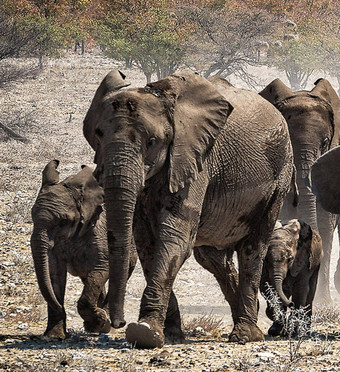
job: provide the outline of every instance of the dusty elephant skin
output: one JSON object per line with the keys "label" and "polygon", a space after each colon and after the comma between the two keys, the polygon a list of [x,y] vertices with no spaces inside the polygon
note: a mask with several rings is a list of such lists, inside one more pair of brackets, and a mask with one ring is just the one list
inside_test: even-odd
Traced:
{"label": "dusty elephant skin", "polygon": [[[327,152],[322,156],[312,165],[309,178],[310,186],[317,199],[325,210],[331,213],[340,214],[340,146],[339,146]],[[340,260],[338,260],[335,278],[335,286],[339,294],[340,292],[340,281],[339,277],[340,273]]]}
{"label": "dusty elephant skin", "polygon": [[[297,171],[297,182],[300,194],[298,207],[292,210],[289,201],[284,204],[280,218],[286,222],[293,218],[298,218],[306,222],[314,229],[319,232],[322,239],[324,256],[321,263],[316,297],[318,301],[328,304],[332,302],[329,286],[330,261],[334,230],[339,223],[339,217],[324,210],[306,184],[306,179],[313,163],[323,154],[329,150],[339,145],[340,141],[340,99],[327,79],[320,79],[315,82],[315,87],[310,91],[303,91],[293,92],[280,79],[274,79],[260,94],[281,111],[287,122],[292,143],[294,156],[294,161]],[[334,277],[336,287],[340,289],[340,269],[339,264]]]}
{"label": "dusty elephant skin", "polygon": [[[318,275],[322,254],[322,245],[320,235],[306,223],[300,220],[294,219],[286,224],[275,229],[271,237],[267,254],[265,259],[261,281],[260,289],[263,294],[266,294],[268,284],[275,289],[281,300],[283,310],[286,311],[288,307],[305,307],[308,312],[309,324],[310,327],[312,312],[312,305],[316,289]],[[275,322],[272,308],[268,302],[266,312],[269,318],[274,321],[268,331],[268,335],[277,336],[281,334],[284,326],[279,322]]]}
{"label": "dusty elephant skin", "polygon": [[[40,290],[48,305],[48,323],[45,335],[52,338],[64,339],[66,335],[66,315],[64,307],[64,300],[67,272],[82,279],[84,286],[82,294],[78,302],[78,312],[84,320],[84,327],[87,332],[106,333],[111,329],[109,318],[103,308],[106,297],[104,286],[109,277],[108,251],[106,235],[106,223],[105,212],[102,207],[103,199],[103,191],[93,176],[92,169],[84,166],[80,172],[67,178],[59,183],[58,161],[54,160],[47,164],[43,172],[42,185],[36,201],[32,209],[32,217],[34,225],[31,241],[31,249]],[[130,257],[130,273],[136,264],[136,254],[132,251]]]}
{"label": "dusty elephant skin", "polygon": [[232,262],[217,262],[213,269],[217,273],[223,269],[230,279],[223,284],[224,294],[231,306],[234,325],[229,340],[242,342],[263,340],[263,334],[257,326],[257,295],[267,243],[292,179],[293,163],[292,152],[287,125],[279,111],[256,93],[235,88],[219,77],[211,81],[191,72],[178,73],[142,88],[120,90],[124,76],[113,70],[103,81],[97,91],[84,121],[84,135],[96,152],[97,176],[104,186],[110,258],[110,275],[109,292],[110,316],[113,327],[118,328],[125,324],[123,307],[128,270],[129,247],[134,228],[136,244],[147,255],[142,264],[147,283],[141,302],[139,321],[128,326],[126,333],[128,341],[139,347],[158,347],[164,344],[163,330],[169,302],[174,300],[172,285],[180,268],[195,246],[205,254],[214,249],[221,250],[229,260],[233,251],[238,251],[239,279],[227,272]]}

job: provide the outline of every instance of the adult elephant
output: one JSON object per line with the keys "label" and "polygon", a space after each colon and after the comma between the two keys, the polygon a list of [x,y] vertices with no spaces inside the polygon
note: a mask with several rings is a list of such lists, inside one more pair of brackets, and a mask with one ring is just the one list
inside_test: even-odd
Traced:
{"label": "adult elephant", "polygon": [[230,337],[230,341],[252,341],[263,340],[263,334],[257,326],[257,295],[267,243],[291,181],[293,168],[292,150],[287,126],[280,112],[256,93],[235,88],[221,78],[214,78],[211,82],[192,72],[177,73],[143,88],[132,88],[117,92],[112,77],[118,74],[114,71],[104,78],[96,93],[84,121],[84,135],[96,151],[97,173],[104,186],[110,260],[110,278],[109,291],[110,315],[113,328],[125,326],[123,306],[128,270],[128,253],[134,226],[137,247],[144,243],[148,258],[142,263],[147,282],[141,301],[139,321],[128,326],[126,333],[128,341],[140,347],[161,347],[164,342],[163,327],[173,283],[178,271],[195,246],[208,250],[212,247],[229,252],[237,251],[239,262],[239,284],[235,287],[236,277],[230,277],[226,285],[230,289],[228,299],[233,313],[234,327]]}
{"label": "adult elephant", "polygon": [[[279,79],[275,79],[259,94],[265,98],[281,111],[287,122],[293,148],[294,162],[297,169],[297,182],[300,194],[298,208],[290,209],[291,202],[285,203],[282,212],[282,220],[287,221],[293,218],[298,218],[304,221],[320,233],[322,239],[324,256],[320,267],[317,293],[316,296],[317,300],[327,303],[331,301],[329,282],[330,261],[334,231],[338,223],[338,217],[327,212],[316,201],[315,197],[304,181],[314,161],[330,149],[338,145],[340,141],[340,100],[330,83],[325,79],[320,79],[315,82],[315,87],[310,91],[304,91],[294,92],[290,89]],[[335,273],[336,287],[340,288],[340,270]]]}
{"label": "adult elephant", "polygon": [[[323,208],[330,213],[340,214],[340,146],[339,146],[327,152],[322,156],[312,165],[309,180],[309,186],[311,186],[313,192]],[[340,260],[338,260],[335,276],[335,287],[340,294]],[[339,225],[338,227],[339,239],[340,237]]]}

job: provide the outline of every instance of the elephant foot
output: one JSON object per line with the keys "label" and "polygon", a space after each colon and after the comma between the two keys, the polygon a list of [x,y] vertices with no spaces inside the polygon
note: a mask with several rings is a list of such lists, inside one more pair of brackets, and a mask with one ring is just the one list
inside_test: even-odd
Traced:
{"label": "elephant foot", "polygon": [[283,329],[283,325],[279,323],[275,322],[274,322],[268,330],[268,335],[275,337],[281,335]]}
{"label": "elephant foot", "polygon": [[171,326],[166,326],[164,330],[164,335],[167,342],[167,343],[172,344],[177,344],[184,343],[185,339],[184,333],[183,332],[181,328],[175,325]]}
{"label": "elephant foot", "polygon": [[238,322],[234,327],[234,328],[229,337],[229,341],[232,342],[237,342],[243,344],[247,342],[264,341],[264,336],[262,332],[257,326],[256,324],[244,322]]}
{"label": "elephant foot", "polygon": [[163,332],[160,327],[154,325],[150,325],[149,322],[143,321],[142,320],[136,323],[130,323],[126,330],[126,340],[137,348],[161,348],[164,344],[164,336]]}
{"label": "elephant foot", "polygon": [[111,323],[105,311],[101,309],[97,309],[96,312],[94,319],[89,321],[84,321],[84,327],[86,332],[93,333],[109,333],[111,329]]}
{"label": "elephant foot", "polygon": [[46,337],[52,339],[62,340],[66,339],[67,335],[66,330],[66,326],[64,322],[60,322],[51,327],[49,327],[45,330],[44,335]]}

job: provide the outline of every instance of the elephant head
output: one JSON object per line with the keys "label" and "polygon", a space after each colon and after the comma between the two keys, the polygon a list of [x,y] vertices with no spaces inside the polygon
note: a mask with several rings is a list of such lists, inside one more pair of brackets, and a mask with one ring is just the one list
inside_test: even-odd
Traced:
{"label": "elephant head", "polygon": [[108,243],[110,255],[110,277],[109,292],[111,325],[116,328],[125,325],[123,306],[128,272],[128,256],[131,239],[133,218],[137,197],[150,178],[159,174],[169,193],[175,193],[182,190],[194,181],[204,166],[205,159],[232,109],[231,105],[221,96],[210,82],[195,73],[187,72],[180,74],[175,74],[157,82],[148,85],[144,88],[128,89],[123,91],[103,93],[98,90],[93,101],[100,102],[95,113],[96,122],[89,124],[95,127],[96,139],[102,152],[101,163],[97,168],[103,170],[103,179],[107,217]]}
{"label": "elephant head", "polygon": [[305,178],[315,160],[331,148],[339,144],[340,120],[340,102],[339,98],[329,82],[325,79],[320,79],[315,82],[315,87],[310,91],[306,91],[292,92],[280,79],[274,79],[260,94],[279,109],[287,121],[294,153],[294,161],[297,171],[297,184],[300,192],[298,209],[294,211],[290,210],[287,202],[282,210],[287,212],[281,217],[284,219],[291,218],[296,215],[317,230],[316,204],[315,197],[305,185]]}
{"label": "elephant head", "polygon": [[102,174],[102,169],[98,169],[98,164],[102,164],[102,151],[100,147],[100,143],[97,139],[95,133],[96,126],[103,108],[102,106],[104,102],[103,97],[113,92],[130,85],[131,84],[125,81],[126,77],[121,71],[117,70],[113,70],[107,74],[101,83],[97,90],[93,99],[90,107],[87,113],[83,123],[83,133],[86,139],[96,153],[94,161],[97,165],[97,168],[94,173],[100,184],[103,182],[100,178]]}
{"label": "elephant head", "polygon": [[275,229],[270,240],[268,251],[265,260],[265,266],[270,284],[275,288],[282,302],[286,306],[291,307],[293,304],[285,295],[283,291],[283,283],[288,273],[293,277],[297,277],[303,270],[312,272],[320,264],[321,254],[322,254],[321,239],[318,233],[307,224],[301,220],[293,219],[286,224]]}
{"label": "elephant head", "polygon": [[312,191],[320,202],[323,208],[331,213],[340,214],[340,145],[322,156],[312,165],[309,180],[308,180],[312,187]]}
{"label": "elephant head", "polygon": [[103,203],[103,191],[93,176],[92,169],[86,166],[78,173],[65,179],[65,180],[59,183],[59,173],[57,169],[60,161],[54,160],[47,164],[43,171],[42,182],[42,186],[31,212],[34,226],[31,238],[31,247],[38,283],[42,294],[49,306],[56,310],[61,310],[62,306],[58,301],[53,290],[49,273],[48,251],[52,249],[57,241],[72,239],[75,235],[79,237],[83,236],[97,219],[102,210],[101,204]]}

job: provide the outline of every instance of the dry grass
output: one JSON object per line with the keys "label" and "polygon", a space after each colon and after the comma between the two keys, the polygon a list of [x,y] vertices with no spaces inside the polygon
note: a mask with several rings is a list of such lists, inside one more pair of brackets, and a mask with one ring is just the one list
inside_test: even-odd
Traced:
{"label": "dry grass", "polygon": [[218,317],[212,314],[203,314],[199,316],[190,319],[186,319],[184,316],[183,323],[183,327],[185,331],[186,332],[191,333],[195,331],[195,330],[199,330],[201,329],[205,332],[212,334],[220,333],[219,332],[223,325],[223,317]]}

